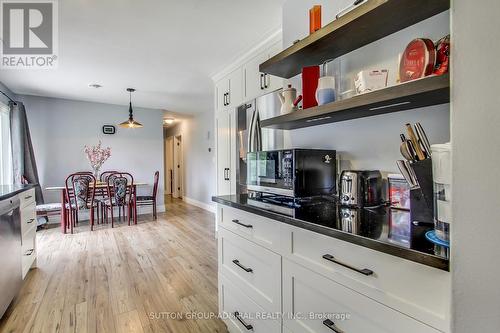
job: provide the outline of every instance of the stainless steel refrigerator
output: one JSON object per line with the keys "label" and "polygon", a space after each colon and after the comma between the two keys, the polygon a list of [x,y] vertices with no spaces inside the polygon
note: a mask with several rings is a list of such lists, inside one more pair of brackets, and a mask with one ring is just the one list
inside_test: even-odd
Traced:
{"label": "stainless steel refrigerator", "polygon": [[284,148],[284,132],[280,130],[261,128],[261,121],[280,115],[281,102],[278,96],[280,90],[252,100],[238,107],[236,116],[237,124],[236,155],[238,159],[236,166],[237,194],[242,194],[247,192],[246,183],[247,185],[247,168],[246,157],[248,152],[274,150]]}

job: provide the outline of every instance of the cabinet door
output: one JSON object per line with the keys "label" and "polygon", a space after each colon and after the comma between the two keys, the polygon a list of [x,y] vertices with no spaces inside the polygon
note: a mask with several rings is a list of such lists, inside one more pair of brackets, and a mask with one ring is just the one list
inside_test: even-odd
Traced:
{"label": "cabinet door", "polygon": [[249,100],[259,96],[263,94],[265,89],[264,84],[264,74],[259,71],[259,65],[264,62],[268,59],[268,52],[263,52],[253,58],[244,65],[245,91],[245,100]]}
{"label": "cabinet door", "polygon": [[229,93],[229,79],[226,77],[216,83],[215,87],[216,103],[216,111],[220,111],[226,107],[226,103],[228,99],[229,98],[225,96]]}
{"label": "cabinet door", "polygon": [[236,108],[243,103],[243,79],[242,70],[243,69],[239,68],[228,75],[228,86],[229,84],[228,93],[228,106],[232,108]]}
{"label": "cabinet door", "polygon": [[284,320],[283,325],[290,328],[293,332],[328,333],[335,332],[358,333],[436,333],[440,332],[423,323],[379,303],[325,277],[284,259],[283,264],[283,302]]}
{"label": "cabinet door", "polygon": [[236,193],[236,155],[236,134],[235,130],[236,126],[236,110],[234,109],[225,109],[216,113],[216,117],[215,121],[217,137],[216,139],[217,143],[216,155],[217,159],[216,163],[217,167],[217,195],[227,195]]}
{"label": "cabinet door", "polygon": [[217,195],[228,195],[231,191],[229,176],[230,162],[230,120],[229,113],[225,111],[217,112],[215,121],[217,137],[216,138],[216,153],[217,159],[216,163],[217,167]]}
{"label": "cabinet door", "polygon": [[[265,90],[266,92],[270,92],[283,88],[283,84],[284,82],[282,78],[266,74],[265,77]],[[274,56],[282,51],[282,42],[280,41],[269,48],[267,52],[267,58],[266,60]]]}
{"label": "cabinet door", "polygon": [[236,174],[236,165],[238,157],[237,158],[236,137],[237,119],[236,114],[237,114],[235,106],[227,110],[228,114],[229,130],[228,137],[229,135],[229,167],[228,176],[230,184],[230,194],[236,194],[237,183]]}

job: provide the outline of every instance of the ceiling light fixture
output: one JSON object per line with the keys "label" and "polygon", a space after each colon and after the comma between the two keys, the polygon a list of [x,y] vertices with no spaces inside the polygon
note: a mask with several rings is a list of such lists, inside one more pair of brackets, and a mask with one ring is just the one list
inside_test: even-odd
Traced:
{"label": "ceiling light fixture", "polygon": [[169,125],[173,124],[175,121],[175,119],[173,118],[165,118],[164,120],[164,124]]}
{"label": "ceiling light fixture", "polygon": [[134,120],[133,116],[133,112],[131,100],[131,96],[132,92],[135,92],[135,89],[131,88],[127,88],[127,92],[128,91],[130,96],[129,103],[129,119],[126,121],[119,124],[120,127],[129,128],[140,128],[144,126],[140,123]]}

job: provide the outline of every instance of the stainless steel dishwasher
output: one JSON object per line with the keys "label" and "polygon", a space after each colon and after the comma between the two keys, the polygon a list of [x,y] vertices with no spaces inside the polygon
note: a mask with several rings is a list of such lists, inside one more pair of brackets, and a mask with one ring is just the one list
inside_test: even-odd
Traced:
{"label": "stainless steel dishwasher", "polygon": [[2,317],[10,303],[20,290],[22,284],[21,231],[20,202],[19,197],[15,196],[12,198],[0,201],[0,317]]}

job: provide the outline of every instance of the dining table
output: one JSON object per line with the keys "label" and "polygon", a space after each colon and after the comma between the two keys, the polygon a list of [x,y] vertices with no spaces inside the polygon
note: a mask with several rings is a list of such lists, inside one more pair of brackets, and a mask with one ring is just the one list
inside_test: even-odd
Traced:
{"label": "dining table", "polygon": [[[66,225],[68,221],[66,206],[67,202],[68,204],[67,197],[66,186],[53,186],[51,187],[46,187],[45,190],[50,191],[60,191],[61,205],[61,229],[63,233],[67,233]],[[91,183],[91,187],[95,187],[95,196],[104,196],[107,188],[107,183],[103,182],[97,182],[97,184]],[[137,187],[147,186],[149,184],[142,182],[135,182],[128,186],[132,186],[132,193],[137,194]],[[137,224],[137,215],[136,194],[133,197],[134,201],[133,203],[134,215],[134,224]]]}

